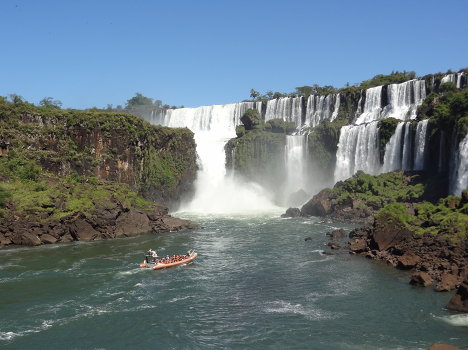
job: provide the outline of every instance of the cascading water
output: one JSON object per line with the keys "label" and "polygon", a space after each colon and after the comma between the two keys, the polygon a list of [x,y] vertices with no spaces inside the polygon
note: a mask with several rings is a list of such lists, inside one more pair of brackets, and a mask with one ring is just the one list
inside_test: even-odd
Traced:
{"label": "cascading water", "polygon": [[427,128],[429,120],[427,119],[418,123],[416,130],[415,141],[415,146],[414,165],[413,170],[424,170],[425,168],[426,145],[427,133]]}
{"label": "cascading water", "polygon": [[365,98],[364,111],[358,117],[355,123],[357,125],[375,121],[380,119],[380,113],[382,109],[381,104],[382,86],[367,89],[365,93]]}
{"label": "cascading water", "polygon": [[402,145],[404,128],[405,124],[404,122],[400,122],[397,126],[394,135],[390,139],[386,146],[384,158],[384,163],[382,168],[383,172],[388,172],[396,170],[402,169]]}
{"label": "cascading water", "polygon": [[461,88],[462,86],[462,77],[464,76],[464,72],[459,72],[461,73],[452,73],[444,76],[441,80],[441,84],[449,82],[451,82],[455,84],[457,88]]}
{"label": "cascading water", "polygon": [[451,184],[451,193],[459,196],[463,190],[468,189],[468,133],[464,139],[460,142],[456,156],[455,166],[453,179],[455,180]]}
{"label": "cascading water", "polygon": [[302,191],[306,192],[308,188],[307,179],[307,135],[296,135],[292,136],[288,135],[286,138],[285,161],[287,178],[284,187],[283,201],[289,206],[299,206],[303,203],[298,195],[298,198],[293,198],[290,194],[298,193]]}
{"label": "cascading water", "polygon": [[378,146],[378,133],[377,122],[367,123],[369,124],[357,125],[350,125],[342,127],[341,130],[337,153],[337,158],[334,176],[335,182],[346,179],[353,175],[356,171],[361,170],[369,174],[376,174],[380,171],[380,166]]}
{"label": "cascading water", "polygon": [[412,127],[410,122],[406,122],[404,128],[404,139],[403,143],[402,162],[402,169],[407,170],[411,169],[412,167],[412,156],[413,136]]}
{"label": "cascading water", "polygon": [[393,118],[402,120],[415,119],[417,108],[422,103],[426,96],[425,80],[411,80],[400,84],[390,84],[387,89],[388,103],[383,112],[385,118]]}
{"label": "cascading water", "polygon": [[311,95],[308,97],[306,109],[305,124],[310,127],[315,127],[321,123],[324,120],[328,119],[332,121],[337,117],[340,105],[340,94],[332,95],[334,94],[330,94],[325,96],[321,95]]}
{"label": "cascading water", "polygon": [[394,135],[386,146],[384,164],[381,168],[378,153],[378,136],[377,121],[391,117],[401,120],[415,119],[417,107],[422,103],[426,95],[425,80],[412,80],[399,84],[392,84],[387,87],[387,96],[388,104],[382,108],[382,86],[374,87],[365,91],[365,100],[362,112],[361,107],[362,95],[359,101],[356,114],[355,125],[342,127],[337,152],[337,161],[335,171],[335,181],[346,179],[359,170],[372,174],[400,169],[411,169],[413,157],[411,125],[402,123],[399,124]]}
{"label": "cascading water", "polygon": [[234,104],[207,106],[195,108],[185,108],[170,110],[154,118],[152,122],[171,127],[187,127],[194,132],[200,164],[200,168],[195,185],[195,194],[192,201],[182,206],[180,210],[184,211],[208,213],[227,213],[265,211],[275,208],[265,191],[259,184],[245,182],[239,183],[234,175],[226,176],[224,146],[229,139],[235,137],[235,126],[240,124],[240,119],[247,109],[255,108],[261,112],[261,103],[246,102]]}
{"label": "cascading water", "polygon": [[296,127],[300,127],[302,123],[302,97],[283,97],[267,101],[266,111],[265,116],[265,121],[278,118],[286,121],[295,122]]}

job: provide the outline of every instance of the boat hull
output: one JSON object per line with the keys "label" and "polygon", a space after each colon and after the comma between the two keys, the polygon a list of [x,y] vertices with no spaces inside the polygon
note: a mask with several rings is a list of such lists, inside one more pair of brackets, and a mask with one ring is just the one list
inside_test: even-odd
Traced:
{"label": "boat hull", "polygon": [[180,265],[185,264],[194,260],[198,255],[197,253],[192,253],[188,258],[175,262],[166,264],[162,263],[152,264],[154,263],[147,263],[145,262],[139,265],[141,269],[142,268],[150,268],[154,270],[164,269],[167,268]]}
{"label": "boat hull", "polygon": [[176,262],[165,264],[159,263],[153,266],[152,269],[152,270],[156,270],[163,269],[180,265],[185,264],[194,260],[198,255],[197,253],[193,253],[186,259],[184,259]]}

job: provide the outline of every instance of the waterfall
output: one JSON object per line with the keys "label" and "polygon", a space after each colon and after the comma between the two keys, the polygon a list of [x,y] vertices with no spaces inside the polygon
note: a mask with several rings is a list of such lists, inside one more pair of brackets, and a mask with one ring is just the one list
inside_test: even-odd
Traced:
{"label": "waterfall", "polygon": [[183,205],[180,210],[195,212],[214,213],[253,212],[273,209],[274,207],[263,189],[259,184],[245,182],[239,183],[234,176],[226,176],[224,146],[229,139],[235,137],[235,126],[240,124],[240,119],[247,109],[255,108],[261,112],[261,103],[251,102],[233,104],[206,106],[191,108],[171,109],[153,119],[153,122],[157,121],[162,125],[172,127],[187,127],[194,132],[200,164],[200,169],[195,184],[195,194],[192,201]]}
{"label": "waterfall", "polygon": [[359,170],[363,171],[370,174],[375,174],[379,173],[380,167],[378,144],[378,133],[377,122],[373,122],[368,124],[358,125],[353,125],[343,126],[341,129],[337,153],[337,158],[334,176],[335,182],[346,179]]}
{"label": "waterfall", "polygon": [[413,138],[412,127],[410,122],[406,122],[404,128],[404,137],[403,146],[402,161],[402,165],[401,169],[406,170],[412,169],[412,154]]}
{"label": "waterfall", "polygon": [[324,120],[328,119],[333,120],[337,117],[339,109],[340,103],[340,94],[330,94],[325,96],[321,95],[310,95],[307,100],[305,123],[307,126],[314,127],[320,124]]}
{"label": "waterfall", "polygon": [[416,115],[417,107],[421,105],[426,96],[425,80],[411,80],[400,84],[392,84],[387,87],[387,95],[389,103],[385,108],[383,112],[385,118],[393,118],[402,120],[415,119]]}
{"label": "waterfall", "polygon": [[455,84],[457,88],[461,88],[462,86],[462,77],[464,76],[464,72],[460,72],[462,73],[453,73],[445,75],[441,80],[441,84],[449,82],[451,82]]}
{"label": "waterfall", "polygon": [[400,121],[397,126],[394,135],[390,139],[386,146],[384,158],[384,163],[382,168],[383,172],[390,172],[390,171],[402,169],[402,143],[404,127],[405,123]]}
{"label": "waterfall", "polygon": [[380,113],[382,109],[381,104],[382,86],[377,86],[379,87],[370,88],[366,90],[365,95],[365,99],[364,110],[357,118],[355,124],[362,124],[378,120],[380,119]]}
{"label": "waterfall", "polygon": [[290,136],[286,136],[285,157],[286,174],[287,178],[284,188],[284,202],[289,206],[298,206],[304,203],[300,201],[298,202],[291,198],[291,194],[297,193],[301,191],[306,191],[307,187],[307,135],[300,135]]}
{"label": "waterfall", "polygon": [[451,192],[452,194],[460,196],[463,190],[468,189],[468,133],[464,139],[460,142],[456,156],[454,174],[453,178],[454,180],[451,184]]}
{"label": "waterfall", "polygon": [[417,126],[416,130],[415,141],[414,167],[412,168],[415,170],[425,170],[426,145],[427,133],[427,128],[429,120],[427,118],[426,120],[420,121]]}
{"label": "waterfall", "polygon": [[286,121],[295,122],[296,127],[300,127],[302,123],[302,97],[283,97],[267,101],[266,111],[265,116],[265,121],[278,118]]}
{"label": "waterfall", "polygon": [[331,117],[331,121],[335,120],[337,118],[340,107],[340,94],[337,94],[335,97],[335,103],[333,112]]}

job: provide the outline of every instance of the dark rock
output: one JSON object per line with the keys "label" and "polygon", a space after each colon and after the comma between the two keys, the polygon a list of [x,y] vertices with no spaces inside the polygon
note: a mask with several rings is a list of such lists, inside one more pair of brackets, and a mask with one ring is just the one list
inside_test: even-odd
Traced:
{"label": "dark rock", "polygon": [[69,233],[68,233],[64,235],[60,238],[60,242],[71,242],[75,240],[73,236]]}
{"label": "dark rock", "polygon": [[349,241],[348,246],[350,250],[351,251],[358,254],[367,251],[368,247],[367,242],[365,239],[361,238],[353,238],[353,239]]}
{"label": "dark rock", "polygon": [[291,218],[300,217],[302,216],[301,212],[299,208],[288,208],[285,213],[280,216],[283,218]]}
{"label": "dark rock", "polygon": [[422,259],[418,256],[412,253],[407,253],[405,254],[397,257],[397,267],[401,269],[410,269],[414,268],[420,261]]}
{"label": "dark rock", "polygon": [[332,239],[336,239],[343,238],[347,236],[346,231],[342,229],[339,229],[332,231],[326,234]]}
{"label": "dark rock", "polygon": [[405,241],[412,239],[413,233],[407,229],[398,221],[393,217],[389,215],[381,215],[375,220],[374,225],[374,229],[373,233],[372,238],[379,250],[386,250]]}
{"label": "dark rock", "polygon": [[41,245],[41,241],[38,236],[30,232],[15,232],[11,237],[11,241],[15,244],[19,245],[36,246]]}
{"label": "dark rock", "polygon": [[140,212],[134,211],[130,211],[120,215],[116,221],[115,237],[129,236],[133,236],[150,232],[152,230],[152,226],[150,225],[150,221],[147,214]]}
{"label": "dark rock", "polygon": [[334,253],[326,251],[321,252],[322,255],[336,255]]}
{"label": "dark rock", "polygon": [[446,274],[442,274],[440,280],[436,285],[434,289],[440,292],[454,290],[457,286],[459,284],[459,280],[457,276],[452,274],[450,274],[444,273]]}
{"label": "dark rock", "polygon": [[339,249],[341,246],[336,242],[328,242],[327,245],[332,249]]}
{"label": "dark rock", "polygon": [[415,272],[411,277],[410,284],[417,286],[420,286],[427,287],[433,284],[433,280],[428,273],[424,272]]}
{"label": "dark rock", "polygon": [[83,218],[79,218],[72,224],[71,229],[71,233],[73,237],[77,240],[82,241],[89,241],[93,240],[99,236],[99,232],[95,229],[94,229],[92,225]]}
{"label": "dark rock", "polygon": [[447,306],[448,309],[450,310],[467,313],[468,311],[468,279],[465,279],[462,284],[458,287],[456,294],[452,297]]}
{"label": "dark rock", "polygon": [[161,219],[165,227],[166,227],[166,231],[179,231],[183,229],[192,229],[196,228],[197,225],[193,222],[189,220],[185,220],[177,218],[170,216],[166,216]]}
{"label": "dark rock", "polygon": [[3,246],[9,245],[13,243],[10,239],[6,237],[2,234],[0,234],[0,247]]}
{"label": "dark rock", "polygon": [[316,216],[325,216],[331,213],[331,200],[333,199],[331,196],[331,190],[327,189],[321,191],[316,195],[301,208],[301,212],[305,215]]}
{"label": "dark rock", "polygon": [[468,190],[463,190],[461,195],[461,199],[460,206],[462,206],[467,203],[468,203]]}
{"label": "dark rock", "polygon": [[307,237],[303,240],[307,241],[311,241],[312,239],[312,237],[308,236],[310,237]]}
{"label": "dark rock", "polygon": [[41,242],[45,244],[53,244],[57,242],[58,240],[57,238],[49,234],[42,234],[40,238]]}

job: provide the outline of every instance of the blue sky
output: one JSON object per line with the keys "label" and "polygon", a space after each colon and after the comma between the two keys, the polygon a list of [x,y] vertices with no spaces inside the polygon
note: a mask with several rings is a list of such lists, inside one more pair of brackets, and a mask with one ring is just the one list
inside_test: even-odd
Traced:
{"label": "blue sky", "polygon": [[160,1],[138,0],[127,1],[69,0],[1,0],[0,5],[0,28],[2,33],[0,59],[0,96],[16,93],[35,104],[48,95],[62,101],[65,108],[104,107],[108,104],[123,104],[137,92],[171,105],[193,106],[230,103],[248,99],[251,87],[263,93],[269,91],[291,92],[298,86],[315,84],[342,87],[348,82],[352,84],[392,70],[414,70],[420,75],[468,67],[468,0],[423,1],[405,0],[382,1],[376,0],[334,1],[202,1]]}

